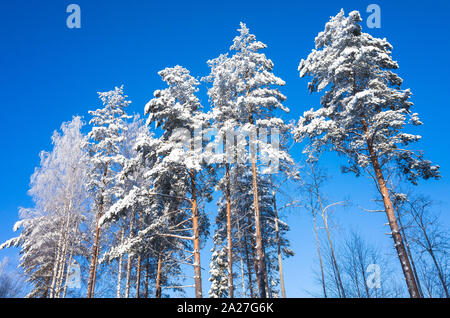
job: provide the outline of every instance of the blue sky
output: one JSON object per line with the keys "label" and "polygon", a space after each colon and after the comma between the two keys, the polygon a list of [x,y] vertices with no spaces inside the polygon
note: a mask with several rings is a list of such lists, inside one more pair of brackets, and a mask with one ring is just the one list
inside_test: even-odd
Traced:
{"label": "blue sky", "polygon": [[[1,168],[0,189],[0,242],[13,236],[11,229],[17,218],[17,207],[31,205],[27,192],[30,176],[39,162],[38,152],[50,149],[52,132],[75,114],[87,116],[87,111],[99,107],[96,91],[105,91],[122,84],[133,103],[130,111],[142,114],[145,103],[150,99],[154,90],[163,87],[156,71],[179,64],[190,69],[193,75],[200,77],[209,73],[206,61],[228,50],[240,21],[245,22],[257,39],[267,44],[266,54],[275,64],[274,72],[288,83],[282,92],[289,98],[286,103],[292,112],[285,119],[297,119],[302,112],[319,104],[319,96],[309,94],[306,88],[308,80],[298,78],[297,66],[301,58],[305,58],[313,48],[315,35],[323,29],[325,23],[342,8],[347,12],[359,10],[363,18],[363,30],[379,37],[385,37],[394,47],[393,56],[400,64],[399,74],[404,80],[404,88],[410,88],[413,93],[414,111],[419,113],[424,124],[418,132],[424,137],[419,146],[425,151],[426,157],[441,165],[443,178],[439,181],[421,182],[417,190],[441,202],[439,208],[447,227],[450,222],[448,211],[450,140],[447,136],[449,109],[449,24],[450,4],[446,1],[267,1],[202,1],[74,0],[70,1],[16,0],[2,2],[0,13],[0,83],[2,118],[0,129]],[[368,214],[354,207],[359,205],[368,206],[375,193],[368,179],[339,174],[339,160],[328,155],[324,165],[333,177],[327,188],[329,197],[336,201],[348,196],[355,202],[355,206],[335,213],[342,229],[356,228],[377,245],[390,247],[390,239],[385,235],[384,216]],[[309,296],[305,290],[317,291],[312,274],[314,251],[312,231],[309,218],[292,210],[286,218],[292,228],[290,235],[296,256],[286,261],[287,290],[288,296]],[[67,17],[66,8],[71,2],[81,6],[82,29],[67,29],[65,21]],[[368,29],[365,24],[366,8],[371,2],[381,6],[381,29]],[[8,256],[15,260],[17,251],[0,251],[0,258]],[[209,252],[206,248],[201,260],[207,269]],[[298,159],[300,150],[297,146],[292,154]],[[208,105],[203,86],[202,103]],[[205,294],[208,286],[205,272]]]}

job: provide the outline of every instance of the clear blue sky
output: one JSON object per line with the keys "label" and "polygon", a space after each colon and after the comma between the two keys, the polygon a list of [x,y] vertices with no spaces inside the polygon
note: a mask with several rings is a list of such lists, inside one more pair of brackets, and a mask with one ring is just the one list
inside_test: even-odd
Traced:
{"label": "clear blue sky", "polygon": [[[26,193],[30,176],[39,162],[38,152],[50,149],[52,131],[76,114],[86,116],[88,111],[99,106],[96,92],[109,90],[124,83],[126,92],[133,101],[130,111],[142,114],[145,103],[150,99],[154,90],[163,86],[156,71],[178,64],[190,69],[193,75],[201,77],[209,73],[206,61],[226,51],[230,45],[241,20],[245,22],[258,39],[269,45],[266,53],[275,63],[275,73],[287,82],[284,92],[291,112],[285,119],[297,118],[305,110],[318,105],[319,95],[309,95],[306,89],[307,80],[298,78],[297,67],[300,59],[306,57],[313,47],[316,34],[322,30],[328,19],[342,8],[347,12],[359,10],[364,20],[368,17],[366,6],[374,2],[381,6],[382,29],[368,29],[363,22],[364,31],[380,37],[386,37],[394,47],[393,55],[400,65],[399,73],[404,79],[404,88],[409,87],[413,93],[414,111],[419,112],[424,123],[419,132],[425,137],[419,146],[425,150],[426,157],[441,165],[443,180],[420,183],[419,191],[431,195],[442,203],[443,220],[449,225],[448,208],[450,143],[448,135],[450,113],[449,100],[449,24],[450,6],[448,1],[289,1],[280,0],[234,1],[207,1],[71,0],[16,0],[2,2],[0,9],[0,83],[2,118],[0,129],[1,168],[0,189],[0,242],[13,236],[11,229],[17,218],[17,207],[32,204]],[[313,237],[309,217],[291,212],[287,219],[292,228],[290,236],[297,255],[286,262],[287,290],[289,296],[309,296],[305,290],[316,291],[312,277]],[[358,205],[368,206],[370,199],[375,193],[367,179],[339,175],[339,162],[332,156],[326,160],[327,170],[334,175],[328,187],[330,197],[335,200],[348,196]],[[390,247],[390,239],[383,234],[386,230],[384,216],[369,215],[354,207],[337,212],[340,225],[345,229],[356,228],[368,238],[380,245]],[[71,3],[79,4],[82,12],[82,28],[78,30],[66,28],[66,6]],[[0,259],[4,256],[17,257],[17,251],[0,251]],[[209,250],[205,249],[202,262],[208,267]],[[299,148],[295,148],[294,157],[299,158]],[[209,286],[205,275],[205,294]],[[202,102],[206,105],[207,101],[203,92]]]}

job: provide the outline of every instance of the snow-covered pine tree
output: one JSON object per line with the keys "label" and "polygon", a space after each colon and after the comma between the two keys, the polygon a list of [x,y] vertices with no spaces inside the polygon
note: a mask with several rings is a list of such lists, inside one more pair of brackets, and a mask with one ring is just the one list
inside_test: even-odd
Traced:
{"label": "snow-covered pine tree", "polygon": [[20,247],[21,253],[20,265],[28,277],[27,281],[31,284],[32,290],[26,297],[65,297],[68,288],[67,281],[72,260],[79,256],[86,256],[82,243],[83,236],[80,226],[84,219],[87,208],[87,192],[85,186],[87,170],[87,155],[84,149],[85,138],[81,131],[83,124],[81,117],[74,117],[72,121],[62,124],[60,133],[55,131],[52,137],[53,150],[49,152],[41,151],[41,164],[35,171],[31,178],[31,187],[29,191],[35,206],[29,209],[20,209],[20,220],[14,227],[15,231],[22,228],[20,235],[1,245],[0,249],[12,246]]}
{"label": "snow-covered pine tree", "polygon": [[[234,140],[227,140],[227,133],[236,126],[235,116],[233,116],[234,108],[235,89],[231,80],[232,68],[231,62],[227,55],[221,55],[218,58],[208,61],[211,71],[209,75],[202,80],[213,83],[208,92],[209,97],[212,107],[211,113],[213,120],[213,127],[216,133],[216,142],[222,141],[225,146],[224,152],[213,154],[210,158],[210,163],[215,163],[217,171],[224,170],[223,176],[215,188],[221,191],[222,195],[218,203],[218,212],[216,218],[217,229],[214,237],[217,238],[224,236],[223,227],[218,225],[226,223],[226,227],[227,273],[228,297],[234,298],[233,257],[232,220],[230,167],[231,166],[228,154],[235,153]],[[211,264],[217,264],[216,259],[221,251],[221,246],[214,246],[214,252],[211,260]],[[216,281],[216,285],[221,283]],[[210,279],[216,279],[212,277]]]}
{"label": "snow-covered pine tree", "polygon": [[209,296],[212,298],[227,298],[229,295],[229,284],[227,272],[228,268],[227,263],[228,260],[227,255],[227,248],[223,245],[223,241],[220,236],[216,233],[213,239],[214,246],[211,250],[212,253],[210,265],[210,276],[209,281],[211,282],[211,286],[209,292]]}
{"label": "snow-covered pine tree", "polygon": [[[137,150],[137,143],[141,139],[151,143],[152,137],[149,132],[142,119],[138,115],[134,115],[133,121],[125,123],[126,127],[122,133],[123,137],[123,141],[120,153],[123,155],[123,166],[116,176],[116,182],[112,187],[111,191],[115,193],[116,201],[104,214],[100,219],[100,227],[108,225],[109,229],[117,234],[113,243],[109,250],[103,256],[102,261],[112,262],[115,258],[119,263],[119,269],[121,268],[121,262],[124,254],[128,254],[127,266],[126,267],[127,279],[125,291],[125,297],[130,297],[131,279],[133,260],[137,255],[136,290],[136,297],[140,296],[140,282],[143,259],[146,255],[146,246],[144,240],[140,241],[136,240],[136,234],[145,227],[145,222],[149,213],[150,204],[148,193],[150,186],[150,181],[146,178],[145,174],[147,170],[146,161],[142,153]],[[121,274],[119,270],[118,276],[118,295],[120,295],[121,278]],[[130,240],[134,241],[130,246]]]}
{"label": "snow-covered pine tree", "polygon": [[180,66],[163,69],[159,74],[168,86],[165,90],[155,90],[153,99],[148,102],[145,108],[145,114],[149,116],[147,123],[154,123],[162,129],[161,145],[157,151],[159,157],[151,172],[154,176],[155,195],[173,203],[166,207],[173,207],[172,211],[180,211],[175,216],[180,217],[187,203],[191,210],[192,214],[189,218],[182,220],[170,230],[178,234],[162,233],[165,237],[177,238],[186,241],[192,241],[193,249],[193,263],[195,275],[195,297],[202,297],[200,257],[200,236],[206,234],[202,214],[199,203],[204,199],[210,198],[210,187],[205,179],[204,164],[205,160],[202,153],[203,145],[203,135],[194,133],[208,126],[208,115],[202,112],[202,107],[196,95],[199,83],[195,78],[191,76],[188,70]]}
{"label": "snow-covered pine tree", "polygon": [[92,253],[89,276],[87,298],[94,297],[95,285],[99,254],[100,244],[100,235],[101,229],[99,221],[102,216],[114,202],[116,196],[114,184],[117,173],[123,168],[125,158],[121,152],[123,140],[123,132],[127,127],[125,123],[131,117],[126,114],[125,108],[132,102],[127,100],[127,96],[123,92],[123,85],[107,92],[99,93],[103,108],[88,112],[93,116],[90,122],[92,128],[88,135],[89,140],[87,147],[89,151],[91,167],[88,178],[88,187],[94,198],[94,205],[93,209],[94,217],[94,242],[92,248]]}
{"label": "snow-covered pine tree", "polygon": [[[241,22],[241,27],[230,48],[232,56],[222,55],[215,59],[208,62],[211,68],[211,73],[206,79],[214,83],[208,93],[213,107],[212,113],[218,132],[222,134],[228,148],[225,149],[225,179],[229,180],[230,169],[227,160],[236,153],[236,149],[248,148],[250,155],[245,158],[251,163],[253,186],[253,193],[256,249],[257,253],[257,276],[260,283],[259,295],[264,298],[266,294],[265,270],[263,245],[261,231],[261,220],[258,195],[258,185],[257,181],[259,172],[257,168],[258,160],[256,153],[258,148],[273,161],[278,161],[282,158],[287,158],[288,154],[255,136],[256,131],[266,129],[272,133],[276,130],[284,129],[285,123],[279,118],[275,117],[273,112],[277,109],[289,111],[282,103],[286,98],[276,87],[285,85],[284,81],[277,77],[272,72],[274,65],[260,50],[266,48],[265,44],[256,40],[255,36],[251,34],[245,24]],[[233,140],[226,140],[226,134],[236,129],[241,134],[246,134],[250,137],[248,143],[243,139],[237,143]],[[229,211],[231,211],[228,193],[230,186],[227,180],[223,190],[228,201]],[[231,263],[229,263],[229,286],[232,287]],[[277,164],[266,167],[265,172],[270,173],[272,168],[277,168]],[[228,225],[228,242],[231,242],[231,226]],[[228,258],[232,260],[230,251]],[[228,252],[233,248],[228,247]]]}
{"label": "snow-covered pine tree", "polygon": [[306,137],[311,139],[311,143],[306,149],[312,156],[321,149],[328,147],[347,157],[349,164],[344,170],[355,172],[358,176],[363,169],[372,177],[382,197],[395,246],[411,297],[419,297],[416,284],[399,230],[388,189],[385,174],[388,168],[404,175],[413,183],[417,183],[418,178],[439,178],[439,167],[424,159],[422,153],[408,148],[409,144],[419,141],[422,137],[402,132],[408,121],[414,125],[422,125],[416,113],[411,113],[410,90],[400,90],[402,79],[392,71],[399,67],[391,56],[392,46],[384,39],[379,39],[361,31],[359,11],[352,11],[347,18],[342,10],[329,21],[315,39],[316,48],[310,54],[307,59],[300,62],[299,69],[300,77],[309,76],[313,77],[308,87],[311,92],[325,91],[321,101],[322,108],[305,112],[298,122],[298,126],[294,131],[295,138],[299,141]]}

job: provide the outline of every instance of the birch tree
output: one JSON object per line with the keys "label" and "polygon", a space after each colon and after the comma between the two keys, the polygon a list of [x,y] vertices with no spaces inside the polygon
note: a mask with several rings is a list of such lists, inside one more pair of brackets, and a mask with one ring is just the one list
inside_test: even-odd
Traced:
{"label": "birch tree", "polygon": [[77,256],[85,256],[85,251],[83,247],[83,234],[79,226],[84,222],[88,201],[88,197],[85,185],[87,170],[86,153],[84,149],[85,137],[81,131],[83,123],[80,117],[74,117],[72,121],[62,124],[60,133],[55,131],[52,137],[53,150],[49,152],[44,151],[40,153],[41,163],[32,176],[29,193],[33,200],[34,208],[21,208],[19,212],[20,219],[14,227],[15,231],[22,229],[18,237],[12,239],[0,246],[2,248],[13,246],[19,247],[21,251],[20,267],[22,267],[27,277],[27,281],[33,286],[27,297],[49,297],[53,298],[64,297],[67,289],[67,274],[73,259]]}

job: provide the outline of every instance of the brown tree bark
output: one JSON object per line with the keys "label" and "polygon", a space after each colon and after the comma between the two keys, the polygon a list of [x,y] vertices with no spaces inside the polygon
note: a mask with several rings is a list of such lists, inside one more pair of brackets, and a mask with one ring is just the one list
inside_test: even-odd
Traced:
{"label": "brown tree bark", "polygon": [[149,286],[149,275],[150,277],[149,269],[150,271],[149,260],[147,256],[145,271],[145,276],[144,293],[144,298],[148,298]]}
{"label": "brown tree bark", "polygon": [[136,285],[136,298],[140,298],[140,286],[141,276],[142,258],[140,254],[138,257],[137,263],[137,267],[136,272],[137,270]]}
{"label": "brown tree bark", "polygon": [[[409,293],[411,298],[420,298],[420,294],[416,282],[408,256],[405,248],[396,218],[393,206],[386,183],[379,162],[378,158],[369,140],[367,140],[367,144],[372,165],[375,172],[376,178],[380,192],[381,193],[385,209],[395,246],[401,265]],[[364,126],[364,131],[367,135],[368,130],[367,126]]]}
{"label": "brown tree bark", "polygon": [[[261,226],[260,219],[261,219],[259,207],[258,184],[257,178],[256,157],[256,151],[254,143],[255,136],[251,136],[250,141],[251,157],[253,186],[253,190],[255,226],[255,231],[256,249],[257,257],[256,261],[257,267],[257,275],[259,283],[259,298],[266,298],[266,285],[265,276],[266,269],[265,260],[262,237]],[[254,122],[252,117],[250,117],[249,123],[253,124]]]}
{"label": "brown tree bark", "polygon": [[157,270],[156,277],[155,294],[155,298],[161,298],[161,278],[162,260],[162,252],[161,250],[158,256]]}
{"label": "brown tree bark", "polygon": [[[94,296],[96,276],[99,251],[99,244],[100,230],[99,221],[102,215],[103,211],[103,195],[104,189],[102,189],[101,192],[96,221],[96,228],[94,241],[92,257],[91,262],[90,271],[88,283],[88,287],[87,298],[93,298]],[[108,170],[108,165],[104,167],[103,179],[107,176]]]}
{"label": "brown tree bark", "polygon": [[191,191],[192,199],[191,197],[192,210],[193,228],[194,262],[195,284],[195,293],[197,298],[202,298],[202,285],[201,274],[200,251],[199,226],[198,213],[197,199],[196,184],[195,171],[191,169],[190,173],[191,181]]}

